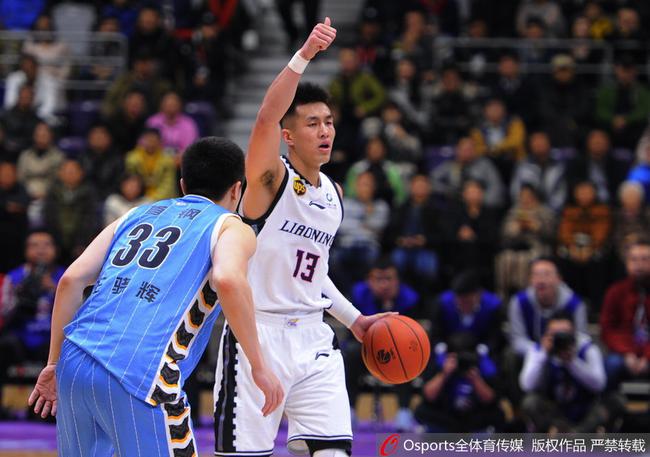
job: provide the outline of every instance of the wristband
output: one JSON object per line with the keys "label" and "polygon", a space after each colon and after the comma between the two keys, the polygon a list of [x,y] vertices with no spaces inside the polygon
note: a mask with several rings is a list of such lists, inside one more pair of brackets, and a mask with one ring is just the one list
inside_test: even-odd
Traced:
{"label": "wristband", "polygon": [[303,58],[299,52],[296,52],[287,65],[291,70],[298,74],[303,74],[309,62],[309,60]]}

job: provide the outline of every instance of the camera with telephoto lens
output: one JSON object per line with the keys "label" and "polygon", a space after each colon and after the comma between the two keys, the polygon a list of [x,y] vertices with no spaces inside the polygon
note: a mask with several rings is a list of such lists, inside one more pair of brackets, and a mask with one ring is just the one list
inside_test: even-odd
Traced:
{"label": "camera with telephoto lens", "polygon": [[575,345],[575,337],[573,333],[565,332],[558,332],[553,335],[553,341],[551,350],[551,354],[557,355],[570,349]]}

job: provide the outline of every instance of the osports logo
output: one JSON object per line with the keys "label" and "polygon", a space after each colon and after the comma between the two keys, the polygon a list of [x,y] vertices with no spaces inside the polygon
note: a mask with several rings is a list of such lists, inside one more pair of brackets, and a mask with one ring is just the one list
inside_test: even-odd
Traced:
{"label": "osports logo", "polygon": [[396,433],[388,436],[380,446],[379,452],[382,457],[386,457],[391,455],[395,453],[399,444],[400,435]]}

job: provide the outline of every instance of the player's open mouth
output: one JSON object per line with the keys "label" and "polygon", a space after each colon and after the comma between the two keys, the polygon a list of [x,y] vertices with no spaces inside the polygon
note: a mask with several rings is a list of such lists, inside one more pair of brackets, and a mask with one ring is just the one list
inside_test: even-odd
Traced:
{"label": "player's open mouth", "polygon": [[327,152],[329,151],[331,147],[330,143],[323,143],[319,145],[319,150],[324,151],[322,152]]}

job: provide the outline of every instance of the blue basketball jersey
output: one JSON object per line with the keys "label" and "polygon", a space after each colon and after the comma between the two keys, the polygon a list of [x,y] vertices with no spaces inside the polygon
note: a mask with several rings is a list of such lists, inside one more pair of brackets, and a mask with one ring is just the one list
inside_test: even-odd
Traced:
{"label": "blue basketball jersey", "polygon": [[220,310],[216,294],[208,284],[208,273],[211,268],[211,251],[216,242],[220,225],[231,213],[202,196],[188,195],[182,198],[165,200],[136,208],[118,225],[104,265],[91,294],[65,329],[66,337],[105,367],[134,396],[153,405],[176,400],[180,397],[183,383],[197,364],[208,342],[211,330]]}

